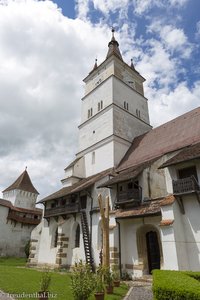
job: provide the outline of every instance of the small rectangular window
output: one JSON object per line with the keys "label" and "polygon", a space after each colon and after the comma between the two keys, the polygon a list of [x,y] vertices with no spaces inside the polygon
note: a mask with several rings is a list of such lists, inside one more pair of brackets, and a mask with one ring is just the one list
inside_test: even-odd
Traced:
{"label": "small rectangular window", "polygon": [[98,102],[98,111],[100,111],[101,107],[100,106],[100,102]]}
{"label": "small rectangular window", "polygon": [[90,118],[90,110],[88,110],[88,118]]}
{"label": "small rectangular window", "polygon": [[92,164],[95,164],[95,152],[92,152]]}
{"label": "small rectangular window", "polygon": [[99,108],[103,109],[103,101],[101,99],[101,106],[100,104],[101,107]]}

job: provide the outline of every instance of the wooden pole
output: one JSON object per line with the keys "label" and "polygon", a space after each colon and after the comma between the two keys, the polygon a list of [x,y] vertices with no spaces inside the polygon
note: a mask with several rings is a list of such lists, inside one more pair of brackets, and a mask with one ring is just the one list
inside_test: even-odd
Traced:
{"label": "wooden pole", "polygon": [[105,200],[105,213],[104,210],[103,200],[101,194],[98,195],[98,200],[99,204],[101,217],[102,223],[103,241],[103,266],[110,268],[110,261],[109,244],[109,213],[110,209],[109,204],[109,197],[107,196]]}

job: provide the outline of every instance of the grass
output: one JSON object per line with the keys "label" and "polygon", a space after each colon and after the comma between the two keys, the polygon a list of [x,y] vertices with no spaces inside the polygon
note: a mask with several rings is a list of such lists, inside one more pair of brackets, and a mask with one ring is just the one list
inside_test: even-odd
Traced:
{"label": "grass", "polygon": [[[30,269],[25,267],[26,262],[25,259],[9,258],[0,258],[0,289],[7,293],[14,294],[22,294],[22,297],[18,297],[17,299],[29,300],[38,299],[33,295],[31,298],[30,296],[24,297],[23,293],[29,294],[33,294],[39,291],[40,287],[41,273],[40,271],[34,269]],[[51,299],[64,300],[73,300],[71,289],[70,280],[70,274],[68,273],[62,274],[58,272],[52,272],[52,278],[50,288],[50,292],[56,297]],[[125,284],[121,284],[120,288],[114,288],[114,295],[106,295],[105,300],[119,300],[123,298],[127,292],[128,288]],[[91,297],[90,300],[94,300],[94,297]]]}

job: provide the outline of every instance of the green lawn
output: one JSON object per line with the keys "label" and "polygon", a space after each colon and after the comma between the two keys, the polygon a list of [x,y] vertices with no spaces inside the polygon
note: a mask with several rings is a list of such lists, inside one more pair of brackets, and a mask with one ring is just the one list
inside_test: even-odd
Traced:
{"label": "green lawn", "polygon": [[[7,293],[16,294],[23,294],[24,293],[29,294],[34,294],[39,291],[40,287],[41,272],[37,270],[33,269],[25,268],[25,259],[7,258],[0,258],[0,289]],[[50,299],[65,300],[73,300],[70,284],[70,277],[69,273],[63,274],[58,273],[60,272],[52,272],[52,276],[51,285],[49,291],[55,295],[55,298]],[[119,300],[123,298],[127,292],[128,288],[125,284],[121,284],[121,287],[114,289],[114,295],[106,295],[105,300]],[[23,296],[16,299],[21,299],[25,300],[38,299],[34,297],[26,297]],[[93,300],[94,296],[90,299]]]}

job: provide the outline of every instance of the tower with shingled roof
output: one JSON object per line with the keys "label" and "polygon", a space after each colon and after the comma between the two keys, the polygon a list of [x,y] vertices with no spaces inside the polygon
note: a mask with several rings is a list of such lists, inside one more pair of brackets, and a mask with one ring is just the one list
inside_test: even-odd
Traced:
{"label": "tower with shingled roof", "polygon": [[3,194],[3,198],[6,200],[10,201],[13,205],[14,206],[22,208],[30,209],[34,209],[36,203],[37,197],[39,194],[38,192],[33,185],[29,176],[29,175],[26,168],[21,175],[8,187],[2,192]]}

